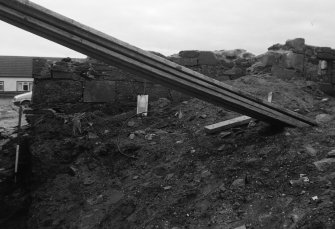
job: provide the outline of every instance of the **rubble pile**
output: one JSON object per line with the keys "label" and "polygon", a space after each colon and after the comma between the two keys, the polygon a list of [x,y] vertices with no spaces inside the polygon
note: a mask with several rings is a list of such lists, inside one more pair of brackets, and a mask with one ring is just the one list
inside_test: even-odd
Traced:
{"label": "rubble pile", "polygon": [[[242,50],[211,52],[184,51],[171,58],[177,62],[202,72],[211,68],[207,73],[217,79],[224,79],[226,83],[263,99],[272,93],[272,103],[280,105],[314,119],[319,125],[296,129],[279,126],[273,126],[254,120],[243,126],[238,126],[213,134],[205,133],[204,126],[241,116],[226,109],[195,99],[175,94],[172,90],[139,81],[132,75],[123,76],[119,69],[90,60],[82,62],[66,59],[59,62],[36,60],[34,104],[30,119],[30,128],[26,130],[25,140],[28,147],[26,160],[31,162],[17,178],[25,181],[25,188],[16,185],[11,192],[3,192],[0,201],[5,204],[8,214],[0,211],[0,225],[6,228],[116,228],[175,229],[226,228],[233,229],[304,228],[333,228],[335,224],[334,214],[335,182],[334,155],[335,147],[335,99],[324,94],[320,89],[319,81],[315,82],[304,79],[306,61],[301,68],[299,60],[301,53],[296,53],[301,45],[305,51],[306,46],[296,39],[262,56],[255,57]],[[145,84],[151,97],[148,116],[136,115],[135,94],[140,93]],[[0,161],[6,162],[14,156],[10,153],[15,150],[13,139],[2,146],[6,151],[6,156],[0,155]],[[289,70],[301,75],[290,78],[281,77],[271,71],[276,67]],[[112,86],[115,90],[107,102],[102,102],[98,87],[102,92]],[[227,80],[236,77],[226,72],[240,67],[246,75],[233,80]],[[126,90],[117,91],[135,81],[140,89],[131,93]],[[24,209],[7,205],[16,197],[25,203]],[[25,212],[21,219],[27,225],[15,224],[15,212]],[[12,177],[7,177],[4,182],[11,184]],[[7,166],[6,171],[14,168]]]}
{"label": "rubble pile", "polygon": [[295,38],[297,39],[287,40],[285,44],[276,44],[268,48],[269,51],[256,57],[257,62],[249,69],[253,74],[257,73],[259,70],[262,74],[266,71],[282,79],[289,80],[302,78],[311,81],[318,82],[322,90],[327,93],[332,94],[334,93],[334,85],[335,71],[334,73],[335,50],[329,47],[318,47],[305,44],[305,40],[302,38]]}
{"label": "rubble pile", "polygon": [[207,51],[189,50],[181,51],[177,54],[168,57],[168,59],[178,64],[182,65],[191,69],[199,72],[212,78],[222,81],[231,80],[236,79],[242,76],[246,75],[248,69],[251,65],[255,63],[254,55],[242,49],[237,49],[233,50]]}

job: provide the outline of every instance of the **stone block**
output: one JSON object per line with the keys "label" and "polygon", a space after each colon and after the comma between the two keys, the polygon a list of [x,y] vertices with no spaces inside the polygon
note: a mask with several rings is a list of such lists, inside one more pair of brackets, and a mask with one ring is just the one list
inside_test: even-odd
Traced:
{"label": "stone block", "polygon": [[331,169],[334,168],[335,162],[335,158],[326,158],[324,159],[323,159],[319,161],[317,161],[313,163],[320,172],[323,172]]}
{"label": "stone block", "polygon": [[78,81],[68,80],[48,80],[34,80],[34,91],[32,100],[34,105],[46,104],[59,103],[76,103],[82,101],[82,95],[83,87],[82,82]]}
{"label": "stone block", "polygon": [[184,50],[186,51],[181,51],[179,52],[179,56],[183,58],[195,58],[199,57],[200,51],[196,50]]}
{"label": "stone block", "polygon": [[116,85],[115,81],[85,81],[84,93],[84,99],[83,97],[84,102],[91,102],[96,103],[107,102],[111,102],[115,101],[116,91]]}
{"label": "stone block", "polygon": [[32,72],[33,78],[39,79],[44,78],[51,78],[51,73],[50,69],[51,67],[51,63],[45,59],[43,58],[37,58],[33,59],[33,67]]}
{"label": "stone block", "polygon": [[300,72],[302,72],[304,68],[304,55],[300,54],[294,53],[291,51],[286,51],[288,52],[283,52],[281,57],[279,61],[279,65],[284,68],[296,70]]}
{"label": "stone block", "polygon": [[271,66],[272,66],[279,63],[280,58],[282,55],[282,53],[274,51],[269,51],[257,57],[256,58],[262,63],[264,67]]}
{"label": "stone block", "polygon": [[198,65],[198,59],[196,58],[178,58],[174,59],[174,62],[183,66],[194,66]]}
{"label": "stone block", "polygon": [[199,55],[198,60],[199,65],[216,65],[220,62],[219,61],[214,53],[215,52],[207,51],[201,51]]}
{"label": "stone block", "polygon": [[80,80],[81,78],[81,76],[75,73],[71,72],[54,71],[52,71],[52,78],[57,79],[65,79]]}
{"label": "stone block", "polygon": [[317,55],[318,58],[324,60],[335,60],[335,52],[318,52]]}
{"label": "stone block", "polygon": [[317,57],[318,58],[324,60],[335,60],[335,50],[330,48],[331,47],[316,47],[315,50]]}
{"label": "stone block", "polygon": [[303,51],[304,51],[305,45],[305,39],[301,38],[295,38],[297,39],[287,40],[286,42],[286,46],[287,46],[297,52],[300,53]]}

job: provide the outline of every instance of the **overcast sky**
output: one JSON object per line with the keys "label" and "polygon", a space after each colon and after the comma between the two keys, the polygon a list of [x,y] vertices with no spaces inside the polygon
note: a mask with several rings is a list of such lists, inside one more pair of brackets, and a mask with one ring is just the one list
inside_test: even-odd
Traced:
{"label": "overcast sky", "polygon": [[[200,0],[55,0],[33,0],[38,4],[99,30],[119,39],[143,49],[157,51],[169,56],[181,50],[216,50],[242,48],[256,54],[264,53],[270,45],[277,43],[283,43],[288,39],[299,37],[306,38],[306,44],[335,47],[335,22],[334,18],[335,0]],[[80,54],[0,21],[0,55],[53,56],[63,57],[67,56],[74,57],[83,57]]]}

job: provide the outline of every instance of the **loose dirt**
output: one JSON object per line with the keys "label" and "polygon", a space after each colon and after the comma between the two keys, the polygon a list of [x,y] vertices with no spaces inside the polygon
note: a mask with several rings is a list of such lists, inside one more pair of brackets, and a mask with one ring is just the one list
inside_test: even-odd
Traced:
{"label": "loose dirt", "polygon": [[[2,194],[2,201],[15,210],[12,201],[22,198],[21,203],[29,203],[25,209],[26,224],[16,228],[156,228],[168,229],[197,228],[229,229],[240,228],[334,228],[335,166],[326,154],[334,149],[335,126],[334,115],[335,99],[324,95],[314,83],[302,81],[286,82],[269,75],[245,76],[228,83],[266,100],[269,92],[273,92],[273,102],[317,120],[320,126],[301,128],[288,128],[269,125],[261,122],[228,130],[214,135],[205,134],[204,126],[235,117],[240,115],[196,99],[176,104],[164,99],[151,103],[148,117],[138,117],[129,112],[121,115],[110,114],[100,111],[84,112],[75,116],[68,115],[46,116],[39,117],[28,131],[26,138],[30,163],[26,163],[25,172],[19,177],[24,184]],[[16,219],[12,217],[0,212],[4,228],[12,228]],[[8,154],[1,154],[1,160],[12,158],[12,141],[5,145]],[[320,168],[314,162],[325,159]],[[7,177],[6,184],[10,184]]]}

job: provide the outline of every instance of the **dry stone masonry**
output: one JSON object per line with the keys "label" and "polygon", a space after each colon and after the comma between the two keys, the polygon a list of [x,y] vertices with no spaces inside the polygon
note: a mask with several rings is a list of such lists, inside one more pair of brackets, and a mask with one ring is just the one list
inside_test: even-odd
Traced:
{"label": "dry stone masonry", "polygon": [[[163,97],[173,101],[181,101],[189,97],[173,90],[145,80],[131,73],[126,72],[117,68],[89,58],[85,59],[75,59],[66,58],[62,60],[38,58],[34,60],[33,69],[34,85],[33,104],[38,107],[65,107],[66,103],[71,111],[74,104],[80,107],[81,104],[107,103],[120,104],[124,107],[134,107],[138,94],[148,94],[151,102]],[[291,80],[298,78],[319,82],[321,89],[328,93],[333,93],[335,81],[335,70],[334,66],[335,56],[335,50],[328,47],[319,47],[307,45],[302,37],[287,41],[283,44],[276,44],[268,48],[266,53],[256,56],[242,49],[213,51],[186,50],[174,55],[166,57],[159,53],[155,54],[220,81],[233,80],[248,74],[253,75],[267,73],[272,74],[282,79]]]}

